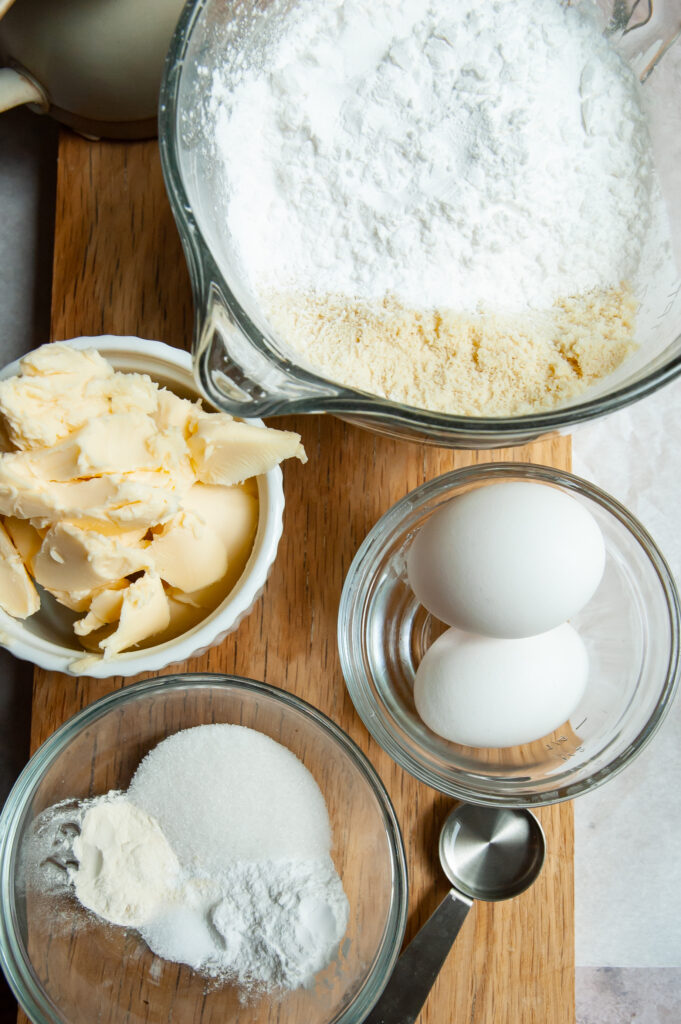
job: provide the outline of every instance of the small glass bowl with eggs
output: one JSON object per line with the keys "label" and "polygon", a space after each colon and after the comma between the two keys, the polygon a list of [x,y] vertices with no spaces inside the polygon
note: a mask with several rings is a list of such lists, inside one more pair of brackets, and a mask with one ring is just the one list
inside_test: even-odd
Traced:
{"label": "small glass bowl with eggs", "polygon": [[662,554],[642,525],[617,501],[587,481],[557,469],[517,463],[478,465],[450,472],[411,491],[376,523],[358,550],[346,578],[339,610],[338,634],[341,666],[352,701],[372,736],[408,772],[443,793],[482,805],[537,806],[573,798],[599,785],[624,768],[650,740],[667,711],[679,680],[680,601],[674,582]]}

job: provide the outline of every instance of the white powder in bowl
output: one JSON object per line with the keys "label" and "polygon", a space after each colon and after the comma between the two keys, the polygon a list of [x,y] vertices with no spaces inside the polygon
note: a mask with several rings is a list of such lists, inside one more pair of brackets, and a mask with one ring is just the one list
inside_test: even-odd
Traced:
{"label": "white powder in bowl", "polygon": [[[619,363],[632,348],[631,287],[650,220],[652,156],[637,80],[585,10],[550,0],[491,0],[485,4],[444,0],[373,0],[304,0],[288,11],[256,62],[214,73],[210,107],[217,162],[226,193],[228,231],[247,277],[279,334],[313,366],[341,382],[408,403],[455,412],[499,414],[525,412],[563,402]],[[500,352],[492,376],[514,364],[509,394],[494,397],[476,359],[475,317],[488,342]],[[525,335],[536,335],[538,359],[525,351]],[[517,314],[538,314],[539,332],[530,318],[519,333]],[[559,348],[567,326],[580,343]],[[458,388],[451,392],[442,382],[455,374]],[[373,345],[377,320],[385,344]],[[437,331],[422,321],[435,312]]]}
{"label": "white powder in bowl", "polygon": [[256,286],[380,299],[388,294],[413,307],[511,310],[548,307],[558,298],[618,284],[634,272],[647,222],[649,143],[634,76],[583,10],[551,0],[493,0],[485,4],[444,0],[373,1],[303,0],[287,17],[281,37],[268,49],[266,66],[246,68],[232,91],[217,72],[212,93],[216,107],[216,142],[230,196],[228,225],[251,280]]}
{"label": "white powder in bowl", "polygon": [[79,901],[99,917],[113,924],[136,928],[154,953],[166,959],[186,964],[208,977],[237,984],[244,994],[308,986],[335,957],[348,923],[348,901],[330,855],[331,833],[325,799],[312,775],[291,751],[258,731],[236,725],[220,724],[197,727],[168,736],[142,760],[126,793],[116,791],[82,803],[66,802],[48,809],[35,824],[27,858],[29,884],[62,894],[66,874]]}
{"label": "white powder in bowl", "polygon": [[231,863],[220,872],[217,886],[196,884],[185,889],[182,899],[168,905],[140,928],[143,938],[156,954],[166,959],[185,963],[210,975],[236,981],[245,990],[270,990],[276,987],[291,989],[311,985],[315,975],[330,962],[346,929],[348,913],[347,897],[329,856],[312,860],[286,860]]}
{"label": "white powder in bowl", "polygon": [[89,803],[83,817],[80,832],[74,839],[73,852],[80,866],[72,875],[75,891],[80,903],[112,924],[135,926],[153,917],[164,903],[173,898],[180,878],[179,862],[157,822],[116,792]]}
{"label": "white powder in bowl", "polygon": [[216,724],[181,731],[166,738],[141,762],[127,791],[128,799],[157,820],[182,865],[209,873],[223,869],[225,861],[327,856],[331,841],[328,815],[323,796],[311,774],[291,751],[260,732],[236,725]]}

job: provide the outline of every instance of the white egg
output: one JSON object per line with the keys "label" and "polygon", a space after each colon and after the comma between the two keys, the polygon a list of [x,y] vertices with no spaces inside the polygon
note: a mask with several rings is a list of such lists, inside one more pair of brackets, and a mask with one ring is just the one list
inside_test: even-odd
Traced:
{"label": "white egg", "polygon": [[577,706],[585,690],[588,672],[588,655],[580,637],[571,625],[564,624],[537,636],[512,640],[478,636],[452,628],[438,638],[425,654],[416,673],[414,695],[417,712],[427,726],[445,739],[468,746],[483,747],[502,747],[531,742],[546,735],[566,722]]}
{"label": "white egg", "polygon": [[432,515],[416,535],[407,555],[408,580],[418,600],[436,617],[450,625],[489,636],[505,638],[529,637],[551,629],[578,612],[592,597],[602,577],[605,564],[605,546],[601,530],[589,510],[576,499],[552,486],[530,481],[492,483],[456,497]]}

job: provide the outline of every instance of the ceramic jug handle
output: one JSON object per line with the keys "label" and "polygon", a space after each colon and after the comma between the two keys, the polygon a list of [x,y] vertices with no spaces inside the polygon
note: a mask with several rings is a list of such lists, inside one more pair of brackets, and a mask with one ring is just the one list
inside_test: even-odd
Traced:
{"label": "ceramic jug handle", "polygon": [[48,103],[47,98],[43,90],[34,80],[18,69],[5,67],[0,69],[0,112],[5,111],[24,104],[35,104],[43,109],[47,109]]}
{"label": "ceramic jug handle", "polygon": [[[11,67],[0,67],[0,112],[25,104],[33,104],[39,107],[42,113],[48,109],[49,103],[44,90],[30,75],[19,68]],[[15,0],[0,0],[0,19],[4,16],[12,5]]]}

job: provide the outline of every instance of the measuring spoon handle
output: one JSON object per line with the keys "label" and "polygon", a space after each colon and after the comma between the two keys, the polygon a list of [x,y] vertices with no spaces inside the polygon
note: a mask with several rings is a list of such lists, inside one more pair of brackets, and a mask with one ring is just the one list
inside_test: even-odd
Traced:
{"label": "measuring spoon handle", "polygon": [[414,1024],[472,904],[472,900],[452,889],[420,930],[400,957],[384,991],[375,1007],[365,1020],[364,1024]]}

